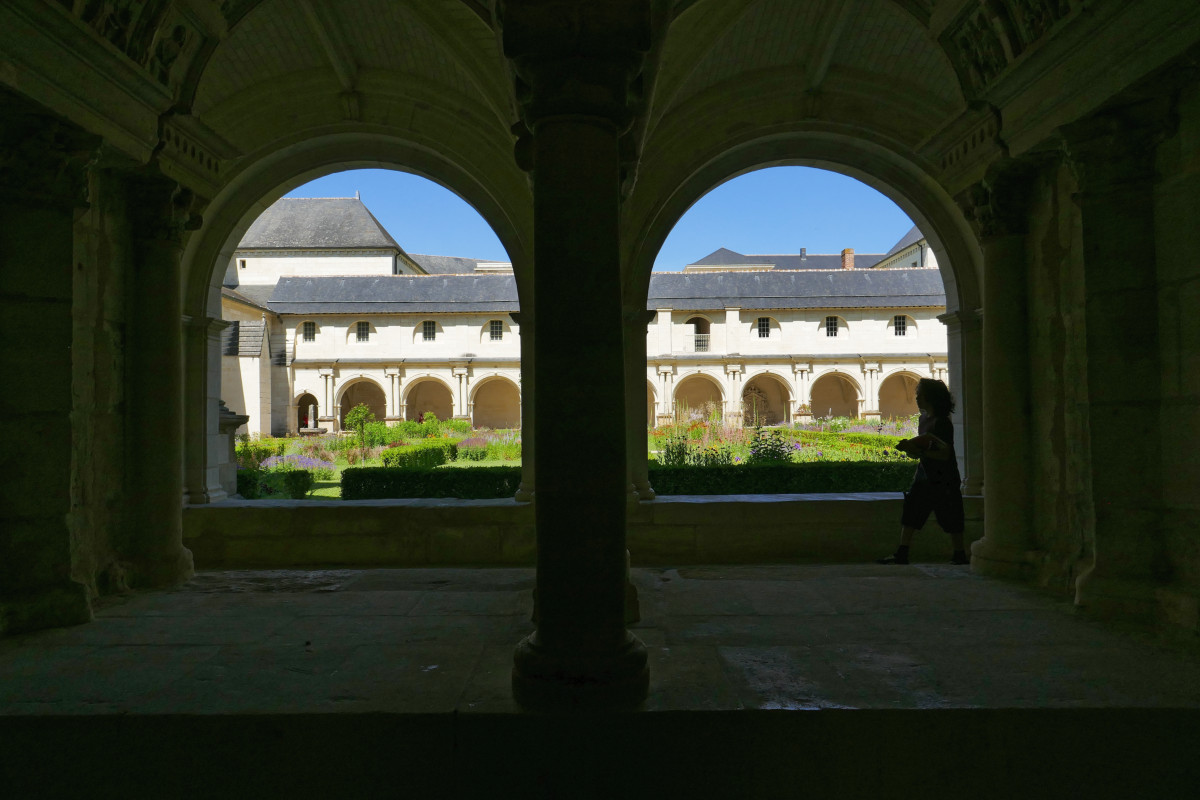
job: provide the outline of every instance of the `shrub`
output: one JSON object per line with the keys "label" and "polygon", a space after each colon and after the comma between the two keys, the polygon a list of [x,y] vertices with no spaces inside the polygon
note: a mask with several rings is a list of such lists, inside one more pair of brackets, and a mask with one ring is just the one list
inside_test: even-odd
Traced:
{"label": "shrub", "polygon": [[801,493],[904,491],[913,477],[913,463],[863,461],[794,463],[765,463],[725,466],[666,466],[650,461],[649,480],[657,494],[776,494]]}
{"label": "shrub", "polygon": [[298,469],[287,472],[283,478],[284,486],[290,498],[295,499],[301,499],[305,497],[312,488],[313,480],[313,474],[306,470]]}
{"label": "shrub", "polygon": [[258,499],[261,495],[260,485],[261,473],[257,468],[245,468],[239,467],[236,477],[237,483],[237,494],[244,498],[249,500]]}
{"label": "shrub", "polygon": [[457,445],[457,460],[464,461],[482,461],[487,459],[489,455],[489,443],[486,439],[479,437],[471,437],[459,441]]}
{"label": "shrub", "polygon": [[465,419],[448,419],[440,423],[440,431],[443,433],[468,433],[472,430],[470,421]]}
{"label": "shrub", "polygon": [[510,461],[519,460],[523,457],[520,439],[515,441],[492,441],[488,443],[487,450],[487,458],[490,460],[501,460]]}
{"label": "shrub", "polygon": [[412,444],[391,447],[383,451],[381,457],[384,467],[398,467],[410,469],[430,469],[455,459],[457,455],[457,446],[453,440],[441,438],[421,440]]}
{"label": "shrub", "polygon": [[273,456],[262,463],[262,469],[282,472],[300,470],[309,472],[314,479],[327,480],[334,478],[335,468],[334,463],[305,455],[290,454],[285,456]]}
{"label": "shrub", "polygon": [[341,480],[341,495],[343,500],[436,497],[475,499],[512,497],[520,486],[521,470],[520,466],[495,466],[460,469],[435,469],[429,470],[380,467],[354,468],[343,470]]}
{"label": "shrub", "polygon": [[239,468],[252,469],[258,469],[262,462],[272,456],[281,456],[285,451],[289,440],[268,438],[260,439],[252,439],[246,434],[238,434],[235,452],[236,458]]}
{"label": "shrub", "polygon": [[751,443],[748,464],[769,463],[783,463],[791,461],[793,449],[781,430],[773,429],[765,431],[761,428],[755,428]]}

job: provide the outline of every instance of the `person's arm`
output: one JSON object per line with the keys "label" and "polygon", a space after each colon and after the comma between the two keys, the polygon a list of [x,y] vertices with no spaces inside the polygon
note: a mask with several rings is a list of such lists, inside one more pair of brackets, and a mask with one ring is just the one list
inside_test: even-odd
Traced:
{"label": "person's arm", "polygon": [[929,436],[934,440],[934,446],[928,448],[921,453],[921,457],[936,461],[947,461],[951,459],[952,447],[946,443],[953,440],[953,430],[952,423],[946,418],[937,420]]}

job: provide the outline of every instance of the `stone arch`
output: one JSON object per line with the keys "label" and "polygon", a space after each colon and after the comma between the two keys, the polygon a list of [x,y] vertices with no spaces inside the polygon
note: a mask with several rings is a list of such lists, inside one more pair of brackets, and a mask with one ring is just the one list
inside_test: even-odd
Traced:
{"label": "stone arch", "polygon": [[[514,166],[495,159],[473,162],[467,150],[456,151],[456,157],[440,153],[429,146],[372,130],[347,128],[314,136],[308,131],[298,131],[292,139],[277,141],[276,148],[241,166],[205,206],[203,227],[187,238],[182,260],[185,315],[193,319],[220,318],[222,280],[234,251],[253,221],[279,198],[300,185],[332,173],[357,168],[390,168],[424,177],[459,195],[482,216],[499,238],[512,263],[519,297],[531,297],[532,205],[524,175]],[[214,355],[210,348],[187,347],[184,366],[188,375],[207,376],[188,384],[184,399],[186,480],[200,491],[208,479],[210,453],[220,452],[209,441],[219,441],[218,418],[207,397],[220,397],[219,370],[214,376],[208,365]]]}
{"label": "stone arch", "polygon": [[693,415],[705,413],[710,403],[715,405],[716,411],[724,413],[724,391],[718,380],[711,375],[703,372],[694,372],[680,378],[676,384],[674,394],[674,414],[679,415],[684,413]]}
{"label": "stone arch", "polygon": [[810,405],[814,417],[841,416],[855,418],[859,417],[859,406],[862,395],[860,386],[850,375],[839,371],[829,371],[822,374],[814,380],[811,390]]}
{"label": "stone arch", "polygon": [[708,352],[711,348],[711,328],[712,322],[706,314],[694,313],[687,317],[684,324],[692,327],[692,337],[691,346],[683,349],[693,352]]}
{"label": "stone arch", "polygon": [[917,383],[921,376],[908,370],[896,370],[884,377],[880,384],[878,394],[879,409],[882,419],[905,417],[918,413],[915,397]]}
{"label": "stone arch", "polygon": [[366,404],[374,415],[376,420],[382,422],[386,417],[386,396],[383,388],[374,379],[359,375],[347,380],[336,391],[339,424],[344,430],[346,414],[353,408],[360,403]]}
{"label": "stone arch", "polygon": [[[319,427],[318,421],[320,410],[319,403],[315,395],[309,392],[303,392],[296,399],[294,404],[296,408],[296,430]],[[312,414],[309,409],[313,409]]]}
{"label": "stone arch", "polygon": [[470,395],[472,426],[476,428],[519,428],[521,424],[521,393],[516,383],[505,377],[497,375],[482,378],[475,384]]}
{"label": "stone arch", "polygon": [[647,390],[647,427],[655,427],[657,414],[656,415],[657,393],[656,388],[653,381],[647,380],[646,384]]}
{"label": "stone arch", "polygon": [[405,419],[416,422],[425,413],[432,412],[440,421],[454,416],[454,391],[443,379],[430,375],[424,375],[416,378],[408,382],[404,390],[403,399],[405,406]]}
{"label": "stone arch", "polygon": [[791,392],[786,379],[768,370],[759,373],[744,382],[741,400],[744,424],[749,426],[786,424],[790,419]]}

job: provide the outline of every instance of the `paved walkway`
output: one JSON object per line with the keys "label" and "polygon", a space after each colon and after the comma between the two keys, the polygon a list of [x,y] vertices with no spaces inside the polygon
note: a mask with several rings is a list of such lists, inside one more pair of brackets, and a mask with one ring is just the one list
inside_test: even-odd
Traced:
{"label": "paved walkway", "polygon": [[[1064,598],[973,575],[967,568],[947,566],[707,566],[634,570],[643,620],[633,628],[649,649],[652,678],[646,710],[1021,708],[1200,708],[1200,652],[1195,643],[1172,641],[1085,618]],[[509,686],[513,645],[531,630],[532,569],[410,569],[380,570],[204,572],[180,590],[133,595],[109,601],[92,624],[0,639],[0,715],[195,714],[371,712],[416,713],[515,712]]]}

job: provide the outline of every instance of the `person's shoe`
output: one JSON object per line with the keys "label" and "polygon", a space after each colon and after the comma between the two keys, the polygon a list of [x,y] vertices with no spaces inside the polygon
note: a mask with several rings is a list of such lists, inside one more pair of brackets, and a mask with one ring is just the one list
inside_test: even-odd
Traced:
{"label": "person's shoe", "polygon": [[953,565],[970,565],[970,556],[963,551],[955,551],[950,562]]}
{"label": "person's shoe", "polygon": [[877,560],[875,563],[885,565],[906,565],[909,563],[907,557],[904,557],[893,554]]}

